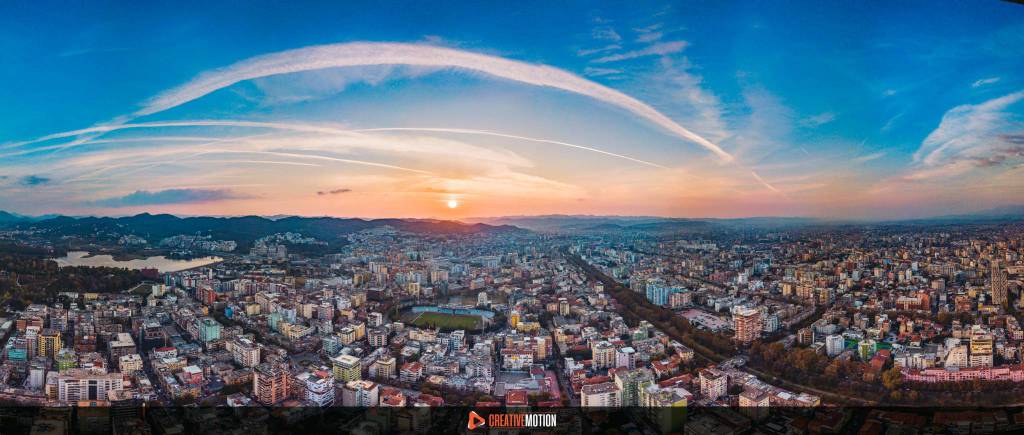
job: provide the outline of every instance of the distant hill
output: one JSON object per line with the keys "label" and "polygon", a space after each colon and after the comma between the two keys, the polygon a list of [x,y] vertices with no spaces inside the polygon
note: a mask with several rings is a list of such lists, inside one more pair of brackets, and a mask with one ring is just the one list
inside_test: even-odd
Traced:
{"label": "distant hill", "polygon": [[133,234],[154,241],[179,234],[203,234],[219,240],[235,240],[244,248],[259,238],[276,233],[293,232],[335,243],[349,234],[368,229],[390,226],[398,230],[416,233],[448,234],[499,233],[525,232],[520,228],[506,225],[470,224],[452,221],[433,220],[379,219],[368,220],[352,218],[312,217],[283,217],[272,219],[256,216],[234,217],[179,217],[167,214],[142,214],[126,217],[74,217],[60,216],[40,221],[24,221],[17,223],[18,227],[44,229],[54,236],[86,236],[104,233]]}
{"label": "distant hill", "polygon": [[994,208],[973,213],[972,215],[988,217],[1024,217],[1024,205],[1015,205],[1011,206],[1006,206]]}
{"label": "distant hill", "polygon": [[904,221],[904,223],[921,223],[944,224],[973,223],[986,223],[1007,222],[1024,220],[1024,205],[1010,205],[961,214],[954,214],[915,219]]}
{"label": "distant hill", "polygon": [[23,222],[24,218],[18,215],[17,215],[3,211],[0,211],[0,225],[14,223],[19,222]]}
{"label": "distant hill", "polygon": [[541,216],[514,216],[487,218],[478,218],[464,219],[468,222],[477,222],[498,225],[512,225],[537,231],[614,231],[637,225],[648,225],[669,222],[695,222],[699,224],[701,221],[682,219],[672,219],[653,217],[565,215],[543,215]]}
{"label": "distant hill", "polygon": [[799,227],[821,227],[855,225],[950,225],[970,223],[985,224],[1024,221],[1024,205],[1013,205],[962,214],[905,219],[850,219],[794,217],[700,218],[675,218],[644,216],[541,215],[537,216],[512,216],[469,218],[463,221],[515,226],[541,232],[581,233],[639,232],[658,235],[713,232],[717,230],[756,229],[785,229]]}
{"label": "distant hill", "polygon": [[600,216],[578,215],[543,215],[541,216],[513,216],[486,218],[472,218],[465,221],[516,226],[536,231],[555,232],[572,232],[593,233],[631,231],[660,234],[669,233],[703,232],[712,230],[739,227],[780,227],[821,223],[821,220],[795,217],[762,217],[727,219],[711,218],[674,218],[643,216]]}
{"label": "distant hill", "polygon": [[55,215],[35,216],[27,216],[0,210],[0,227],[14,225],[19,223],[39,221],[55,217]]}

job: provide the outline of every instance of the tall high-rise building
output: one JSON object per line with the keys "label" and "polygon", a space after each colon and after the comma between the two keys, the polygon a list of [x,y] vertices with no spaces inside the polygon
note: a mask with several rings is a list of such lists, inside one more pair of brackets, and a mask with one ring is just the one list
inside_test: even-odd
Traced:
{"label": "tall high-rise building", "polygon": [[1007,289],[1008,285],[1006,276],[1000,267],[1000,262],[994,259],[991,263],[991,277],[990,275],[991,294],[992,300],[994,304],[1005,306],[1008,304],[1008,298]]}
{"label": "tall high-rise building", "polygon": [[845,347],[845,341],[842,335],[836,334],[826,336],[826,352],[829,357],[833,357],[837,356],[843,352]]}
{"label": "tall high-rise building", "polygon": [[639,368],[631,370],[622,370],[615,372],[614,381],[620,392],[620,406],[640,406],[640,393],[648,386],[654,384],[654,376],[650,369],[644,368]]}
{"label": "tall high-rise building", "polygon": [[232,353],[234,361],[245,367],[253,367],[259,364],[261,360],[261,354],[260,347],[255,343],[247,338],[238,338],[227,343],[227,350]]}
{"label": "tall high-rise building", "polygon": [[759,338],[762,327],[761,314],[759,310],[743,307],[735,310],[733,315],[735,334],[735,339],[742,343],[750,343]]}
{"label": "tall high-rise building", "polygon": [[607,341],[599,341],[593,343],[591,347],[592,355],[593,367],[597,369],[614,367],[616,360],[616,351],[613,345]]}
{"label": "tall high-rise building", "polygon": [[354,407],[368,407],[377,406],[379,402],[379,386],[375,382],[363,380],[346,382],[342,387],[342,405]]}
{"label": "tall high-rise building", "polygon": [[347,382],[362,379],[361,374],[361,370],[360,359],[354,356],[348,355],[338,355],[332,359],[333,373],[336,380],[343,382]]}
{"label": "tall high-rise building", "polygon": [[649,301],[654,304],[664,306],[668,305],[669,300],[669,296],[673,293],[675,289],[658,283],[649,283],[646,288],[646,296]]}
{"label": "tall high-rise building", "polygon": [[288,371],[282,367],[269,363],[264,363],[257,366],[253,372],[253,394],[260,403],[267,405],[272,405],[280,402],[284,400],[288,397]]}
{"label": "tall high-rise building", "polygon": [[37,355],[53,359],[62,346],[61,341],[61,335],[58,330],[46,328],[41,331],[38,337],[38,350]]}
{"label": "tall high-rise building", "polygon": [[221,324],[212,318],[206,317],[199,320],[199,337],[201,341],[208,342],[219,339],[221,334]]}
{"label": "tall high-rise building", "polygon": [[976,324],[970,339],[970,367],[993,367],[993,335],[987,331],[978,328]]}
{"label": "tall high-rise building", "polygon": [[715,400],[727,394],[728,382],[727,374],[717,369],[704,369],[699,372],[699,376],[701,393],[706,399]]}
{"label": "tall high-rise building", "polygon": [[299,393],[307,402],[316,404],[321,407],[330,406],[335,403],[335,396],[334,377],[324,366],[322,369],[306,372],[298,376],[299,386]]}
{"label": "tall high-rise building", "polygon": [[389,379],[394,377],[396,372],[396,361],[395,357],[386,356],[381,357],[370,366],[369,373],[371,377],[381,379]]}
{"label": "tall high-rise building", "polygon": [[582,385],[581,394],[581,407],[616,407],[620,406],[620,391],[617,385],[613,382],[606,382],[604,383]]}

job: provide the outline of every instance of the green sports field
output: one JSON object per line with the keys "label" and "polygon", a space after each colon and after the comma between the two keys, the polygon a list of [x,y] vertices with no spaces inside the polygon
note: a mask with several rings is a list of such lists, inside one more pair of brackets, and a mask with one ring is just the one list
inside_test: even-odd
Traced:
{"label": "green sports field", "polygon": [[482,319],[478,316],[425,312],[427,313],[413,313],[409,312],[404,317],[408,324],[423,328],[438,328],[444,331],[457,330],[475,330],[481,328]]}

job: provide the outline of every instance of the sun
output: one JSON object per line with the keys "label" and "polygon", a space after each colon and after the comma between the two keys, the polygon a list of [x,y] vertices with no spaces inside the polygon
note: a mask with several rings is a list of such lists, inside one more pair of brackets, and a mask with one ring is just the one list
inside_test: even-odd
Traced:
{"label": "sun", "polygon": [[451,199],[447,201],[447,205],[449,208],[454,209],[458,207],[459,206],[459,202],[458,201],[454,199]]}

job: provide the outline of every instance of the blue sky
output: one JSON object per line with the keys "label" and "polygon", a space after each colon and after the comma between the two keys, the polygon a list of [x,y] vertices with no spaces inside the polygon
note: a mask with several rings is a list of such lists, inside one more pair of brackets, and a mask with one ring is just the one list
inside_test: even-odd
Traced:
{"label": "blue sky", "polygon": [[[1024,107],[1024,7],[1004,2],[835,4],[815,2],[536,2],[475,3],[381,2],[369,3],[136,4],[92,2],[72,5],[10,4],[0,6],[0,78],[10,85],[0,88],[0,205],[24,213],[126,214],[144,210],[199,214],[278,213],[359,216],[469,216],[548,213],[645,214],[672,216],[798,215],[832,217],[906,217],[965,212],[1023,202],[1024,127],[1020,123]],[[582,92],[463,66],[376,65],[312,68],[239,80],[172,107],[134,117],[155,98],[254,58],[323,44],[368,43],[416,44],[555,68],[637,100],[701,139],[694,139],[621,104]],[[199,125],[116,129],[27,143],[43,136],[95,126],[201,120],[302,124],[300,130],[232,125]],[[497,132],[505,136],[446,131],[376,131],[338,143],[333,132],[312,131],[308,125],[348,130],[409,127]],[[344,195],[316,195],[329,190],[346,190]]]}

